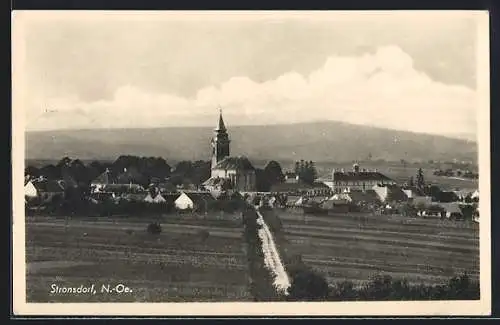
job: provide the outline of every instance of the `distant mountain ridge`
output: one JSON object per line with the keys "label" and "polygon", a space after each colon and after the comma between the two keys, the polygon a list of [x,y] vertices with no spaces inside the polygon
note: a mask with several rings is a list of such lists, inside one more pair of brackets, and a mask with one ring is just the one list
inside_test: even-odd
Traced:
{"label": "distant mountain ridge", "polygon": [[[228,130],[231,141],[231,155],[244,155],[256,160],[264,160],[291,161],[305,159],[319,162],[363,160],[370,154],[372,160],[381,159],[395,161],[402,159],[409,161],[416,160],[477,160],[477,144],[472,141],[450,138],[434,135],[422,134],[328,121],[280,125],[228,126]],[[26,133],[26,159],[55,159],[67,156],[82,159],[112,160],[123,154],[146,156],[159,156],[168,160],[209,160],[211,155],[210,140],[213,134],[213,127],[170,127],[168,128],[133,129],[98,129],[39,131]]]}

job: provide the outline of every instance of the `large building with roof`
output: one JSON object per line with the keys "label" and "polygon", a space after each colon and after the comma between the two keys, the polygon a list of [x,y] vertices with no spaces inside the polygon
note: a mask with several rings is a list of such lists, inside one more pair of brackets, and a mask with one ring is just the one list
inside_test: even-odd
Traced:
{"label": "large building with roof", "polygon": [[230,142],[228,133],[223,120],[221,111],[217,128],[214,130],[215,134],[211,142],[212,148],[211,171],[211,177],[202,185],[209,190],[221,190],[229,188],[242,192],[252,192],[256,191],[256,172],[254,167],[247,157],[242,156],[234,157],[230,157]]}
{"label": "large building with roof", "polygon": [[395,185],[395,181],[376,170],[369,171],[365,169],[360,169],[359,164],[354,164],[351,171],[347,171],[334,169],[330,180],[324,182],[330,187],[334,193],[338,193],[354,191],[364,191],[373,189],[374,186]]}

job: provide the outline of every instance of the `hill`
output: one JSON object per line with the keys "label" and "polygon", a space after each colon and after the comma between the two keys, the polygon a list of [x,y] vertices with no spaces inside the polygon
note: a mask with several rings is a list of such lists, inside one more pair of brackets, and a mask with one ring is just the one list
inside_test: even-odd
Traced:
{"label": "hill", "polygon": [[[286,162],[302,159],[313,160],[318,162],[362,160],[371,154],[373,160],[382,159],[390,161],[398,161],[403,158],[408,161],[423,160],[467,160],[476,161],[477,147],[475,142],[432,135],[391,130],[329,121],[321,122],[279,125],[251,126],[239,126],[229,127],[232,155],[245,155],[255,161],[266,161],[271,159]],[[120,155],[126,154],[146,156],[162,156],[168,161],[210,159],[210,138],[214,132],[208,127],[179,127],[175,128],[66,130],[26,132],[26,159],[57,159],[66,156],[82,159],[114,160]]]}

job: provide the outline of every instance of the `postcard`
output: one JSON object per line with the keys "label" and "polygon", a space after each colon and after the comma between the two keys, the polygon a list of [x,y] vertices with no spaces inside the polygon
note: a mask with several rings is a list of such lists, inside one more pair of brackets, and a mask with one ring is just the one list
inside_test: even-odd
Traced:
{"label": "postcard", "polygon": [[489,315],[491,310],[489,74],[489,15],[483,11],[14,11],[12,33],[13,289],[15,315],[150,316],[338,316]]}

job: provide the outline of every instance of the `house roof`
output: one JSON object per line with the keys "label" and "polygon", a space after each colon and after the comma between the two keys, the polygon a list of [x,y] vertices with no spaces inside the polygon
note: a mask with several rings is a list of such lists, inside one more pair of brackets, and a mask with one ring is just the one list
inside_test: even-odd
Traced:
{"label": "house roof", "polygon": [[404,192],[399,186],[395,185],[384,185],[387,187],[388,191],[388,195],[386,201],[406,201],[408,198],[406,194]]}
{"label": "house roof", "polygon": [[64,187],[62,181],[58,180],[47,180],[45,181],[40,181],[32,182],[32,183],[35,187],[37,191],[41,192],[45,192],[54,193],[64,192]]}
{"label": "house roof", "polygon": [[134,201],[142,201],[147,197],[148,193],[146,192],[142,192],[140,193],[125,193],[122,197],[127,200]]}
{"label": "house roof", "polygon": [[298,191],[313,190],[315,189],[320,190],[329,189],[329,187],[325,184],[320,182],[316,182],[313,184],[311,184],[300,182],[296,183],[281,183],[272,185],[270,189],[271,192],[293,192]]}
{"label": "house roof", "polygon": [[393,180],[379,172],[367,171],[362,171],[358,172],[350,171],[346,172],[336,171],[333,173],[334,177],[334,181],[393,181]]}
{"label": "house roof", "polygon": [[349,204],[349,202],[347,200],[343,199],[329,199],[327,200],[326,200],[321,203],[321,207],[324,209],[332,209],[336,206]]}
{"label": "house roof", "polygon": [[[201,204],[213,202],[215,201],[215,198],[208,192],[182,192],[186,195],[192,200],[194,204]],[[180,194],[176,199],[181,195],[183,194]]]}
{"label": "house roof", "polygon": [[158,188],[161,192],[166,191],[176,191],[176,189],[177,189],[175,185],[169,182],[164,182],[153,185]]}
{"label": "house roof", "polygon": [[141,193],[145,191],[143,187],[139,185],[135,184],[107,184],[109,185],[105,185],[101,191],[103,192],[124,193]]}
{"label": "house roof", "polygon": [[408,186],[403,188],[403,190],[407,191],[411,191],[412,196],[410,197],[420,196],[424,196],[424,192],[420,189],[414,186]]}
{"label": "house roof", "polygon": [[439,201],[449,202],[450,201],[454,201],[458,199],[459,198],[455,192],[447,191],[443,191],[441,192],[440,192],[438,197]]}
{"label": "house roof", "polygon": [[286,203],[288,205],[292,205],[296,203],[294,202],[296,202],[302,197],[300,196],[287,196]]}
{"label": "house roof", "polygon": [[347,193],[347,195],[351,200],[351,201],[356,203],[360,202],[373,203],[377,203],[380,201],[378,196],[374,190],[368,190],[364,191],[352,191],[349,193]]}
{"label": "house roof", "polygon": [[205,186],[210,186],[215,187],[217,186],[230,188],[231,187],[231,183],[229,179],[218,177],[211,177],[202,184]]}
{"label": "house roof", "polygon": [[440,206],[446,210],[446,212],[453,213],[462,213],[459,203],[455,202],[450,202],[452,203],[439,203],[439,207]]}
{"label": "house roof", "polygon": [[109,170],[106,170],[97,177],[90,183],[97,184],[115,184],[116,182],[116,174]]}
{"label": "house roof", "polygon": [[127,184],[131,183],[135,184],[144,182],[145,177],[141,173],[134,168],[129,168],[119,175],[116,180],[116,183],[121,184]]}
{"label": "house roof", "polygon": [[239,170],[246,171],[255,170],[255,169],[249,160],[249,159],[243,156],[238,156],[240,157],[227,157],[222,160],[223,161],[218,162],[214,169],[235,170]]}

